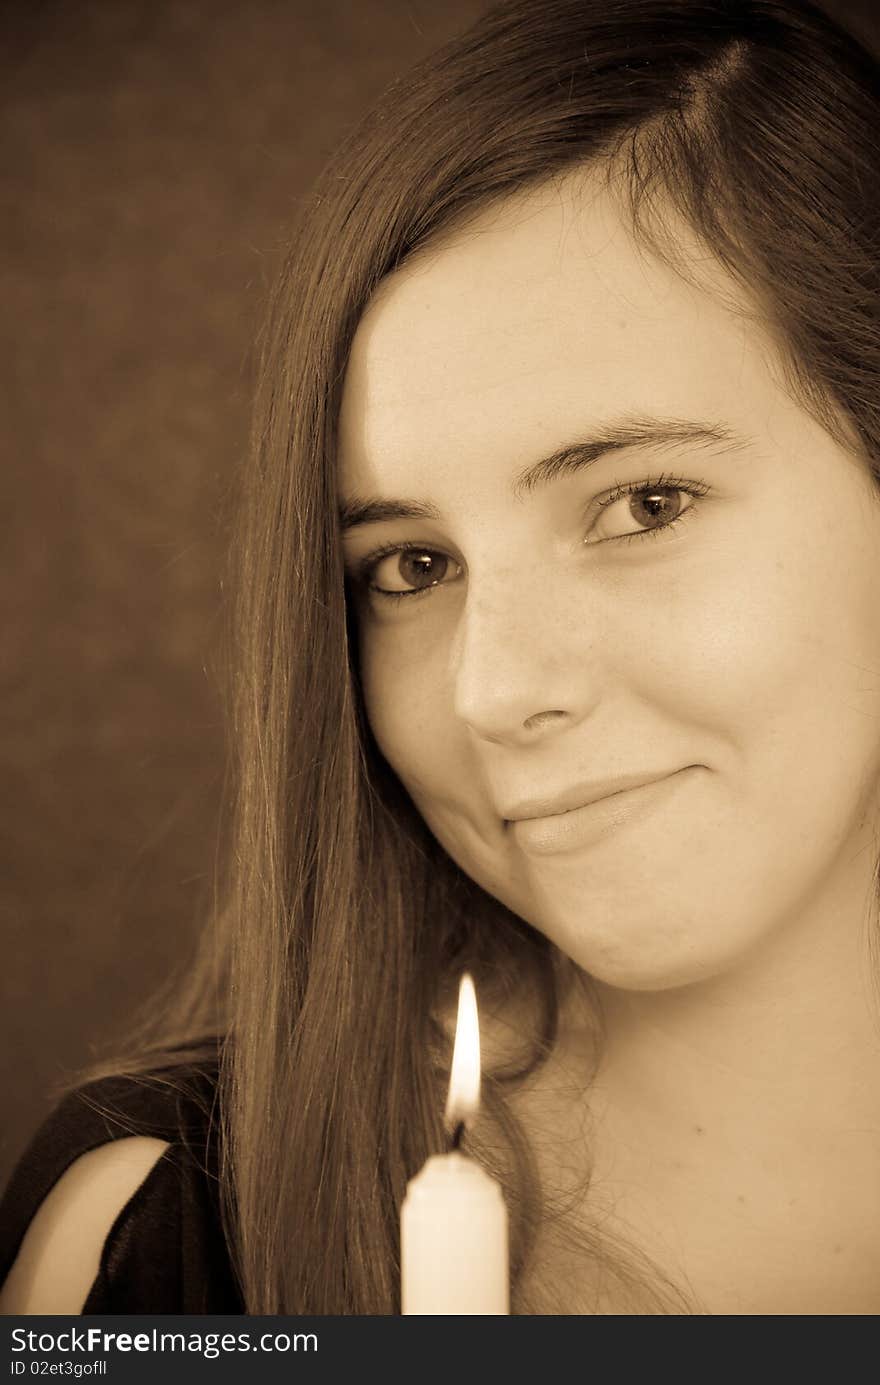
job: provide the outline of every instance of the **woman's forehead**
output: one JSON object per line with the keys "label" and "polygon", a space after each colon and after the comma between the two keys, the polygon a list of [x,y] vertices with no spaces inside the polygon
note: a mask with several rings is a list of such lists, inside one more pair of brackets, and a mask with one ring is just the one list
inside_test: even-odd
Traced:
{"label": "woman's forehead", "polygon": [[766,376],[767,342],[754,323],[729,310],[721,300],[732,284],[693,239],[681,247],[716,294],[687,280],[639,245],[611,194],[576,183],[551,185],[493,210],[386,279],[358,327],[347,372],[340,429],[342,479],[358,485],[378,458],[408,460],[438,449],[473,449],[475,458],[487,446],[508,445],[527,454],[546,442],[547,428],[578,427],[622,413],[720,414],[747,389],[751,374]]}

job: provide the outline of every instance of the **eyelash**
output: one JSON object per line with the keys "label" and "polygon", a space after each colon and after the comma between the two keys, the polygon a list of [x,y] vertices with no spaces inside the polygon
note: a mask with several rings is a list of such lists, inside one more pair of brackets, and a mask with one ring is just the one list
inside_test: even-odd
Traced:
{"label": "eyelash", "polygon": [[[689,495],[696,500],[706,495],[710,488],[706,482],[677,477],[667,473],[661,473],[658,477],[631,483],[619,484],[599,505],[600,514],[613,503],[625,496],[660,489],[676,490]],[[612,540],[602,541],[626,542],[656,537],[669,531],[681,522],[696,509],[697,505],[690,505],[671,521],[655,528],[617,536]]]}
{"label": "eyelash", "polygon": [[[405,591],[388,591],[377,587],[368,579],[383,558],[392,554],[402,554],[410,552],[436,552],[427,545],[388,543],[374,550],[363,559],[355,573],[356,580],[366,586],[370,593],[381,600],[395,602],[404,599],[423,597],[434,591],[441,583]],[[656,478],[619,484],[598,504],[599,514],[624,496],[650,492],[660,488],[679,491],[697,500],[706,495],[711,487],[701,480],[690,480],[663,473]],[[687,518],[698,507],[692,504],[669,522],[653,528],[616,536],[600,542],[629,543],[657,537],[668,532]]]}

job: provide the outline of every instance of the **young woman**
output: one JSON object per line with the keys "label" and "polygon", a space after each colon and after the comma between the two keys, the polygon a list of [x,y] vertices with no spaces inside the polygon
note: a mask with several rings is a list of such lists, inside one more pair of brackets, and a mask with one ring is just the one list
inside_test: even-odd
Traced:
{"label": "young woman", "polygon": [[67,1096],[18,1169],[5,1203],[5,1311],[224,1311],[378,1315],[399,1312],[399,1211],[408,1178],[444,1143],[442,1121],[457,981],[470,968],[482,1010],[485,1106],[467,1146],[503,1182],[512,1224],[513,1313],[871,1314],[880,1310],[880,1035],[875,985],[880,754],[879,73],[870,57],[816,8],[790,0],[518,0],[497,9],[390,93],[329,169],[295,242],[270,315],[238,547],[233,731],[238,809],[224,910],[207,936],[202,963],[117,1065]]}

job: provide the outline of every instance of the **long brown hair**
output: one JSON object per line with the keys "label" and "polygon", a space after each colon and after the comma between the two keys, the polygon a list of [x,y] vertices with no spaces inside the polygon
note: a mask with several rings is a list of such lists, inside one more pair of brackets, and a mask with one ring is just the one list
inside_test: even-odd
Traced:
{"label": "long brown hair", "polygon": [[[223,1177],[230,1239],[248,1313],[391,1314],[399,1311],[398,1213],[408,1179],[443,1142],[440,1122],[449,1049],[438,1018],[464,966],[473,970],[483,1005],[531,997],[535,1030],[487,1083],[491,1131],[471,1148],[503,1181],[512,1216],[513,1311],[555,1311],[517,1293],[547,1203],[524,1131],[511,1114],[504,1095],[552,1049],[567,970],[549,942],[467,879],[434,840],[372,741],[359,690],[356,634],[346,598],[336,519],[335,432],[343,378],[354,331],[378,283],[429,242],[500,199],[587,163],[613,174],[627,196],[634,229],[660,253],[675,254],[661,230],[668,207],[685,217],[766,316],[785,348],[792,385],[826,426],[880,456],[877,188],[880,184],[878,72],[869,54],[810,4],[765,0],[515,0],[498,8],[392,88],[340,151],[316,188],[275,289],[262,341],[252,451],[241,481],[231,576],[229,719],[235,802],[217,909],[197,960],[138,1032],[128,1068],[154,1066],[159,1055],[200,1056],[199,1035],[221,1034],[220,1100],[226,1133]],[[634,1299],[643,1311],[691,1312],[687,1300],[654,1284]],[[615,1262],[620,1283],[636,1283],[622,1250]],[[608,1255],[598,1236],[583,1243],[584,1255]]]}

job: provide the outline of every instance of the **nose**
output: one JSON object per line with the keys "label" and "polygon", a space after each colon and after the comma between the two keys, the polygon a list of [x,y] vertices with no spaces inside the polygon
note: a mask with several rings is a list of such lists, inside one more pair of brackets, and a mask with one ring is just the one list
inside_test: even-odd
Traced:
{"label": "nose", "polygon": [[469,588],[452,648],[455,715],[479,737],[490,742],[529,744],[588,716],[599,698],[599,653],[601,641],[597,623],[584,608],[584,591],[566,591],[566,583],[532,577],[531,582],[496,574],[483,581],[471,570]]}

